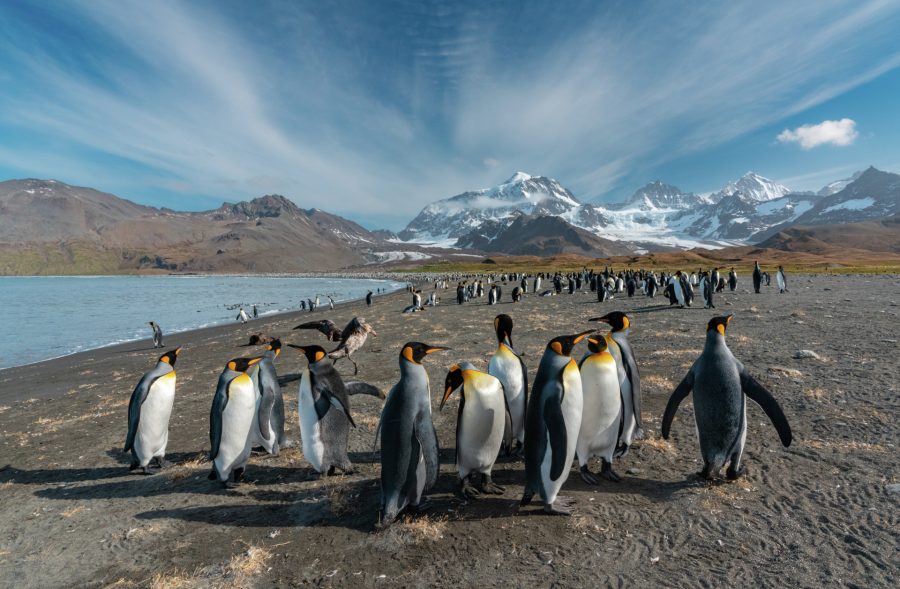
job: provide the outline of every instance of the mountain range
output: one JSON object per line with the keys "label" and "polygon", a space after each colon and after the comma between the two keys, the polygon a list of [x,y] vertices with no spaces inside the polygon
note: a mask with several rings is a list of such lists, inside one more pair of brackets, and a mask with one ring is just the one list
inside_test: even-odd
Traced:
{"label": "mountain range", "polygon": [[617,243],[633,252],[740,245],[761,241],[786,227],[797,224],[839,224],[887,217],[900,212],[900,176],[870,168],[847,179],[833,182],[817,192],[794,192],[787,187],[750,172],[708,196],[691,193],[660,181],[653,182],[639,189],[623,202],[603,205],[581,202],[555,179],[518,172],[498,187],[468,192],[429,204],[397,236],[409,242],[448,244],[509,253],[508,239],[500,240],[503,228],[511,228],[522,215],[533,217],[554,216],[603,240],[607,249],[616,247],[607,242]]}
{"label": "mountain range", "polygon": [[845,242],[854,249],[900,252],[897,217],[900,212],[900,175],[869,168],[814,192],[797,192],[751,172],[711,194],[694,194],[657,180],[646,185],[622,202],[611,204],[583,203],[555,179],[518,172],[497,187],[467,192],[429,204],[400,233],[368,230],[354,222],[318,209],[302,209],[282,195],[268,195],[202,212],[183,212],[140,205],[114,195],[52,180],[29,179],[0,182],[0,274],[52,274],[146,272],[286,272],[329,271],[375,265],[403,265],[433,259],[469,259],[489,254],[536,256],[575,254],[591,257],[625,256],[702,247],[712,248],[759,244],[787,251],[813,250]]}

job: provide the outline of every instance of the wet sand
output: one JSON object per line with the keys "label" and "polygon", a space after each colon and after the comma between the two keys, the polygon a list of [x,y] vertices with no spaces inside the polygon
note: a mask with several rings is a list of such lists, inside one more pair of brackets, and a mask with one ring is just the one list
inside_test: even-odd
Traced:
{"label": "wet sand", "polygon": [[[395,586],[648,586],[897,586],[900,537],[900,482],[897,471],[900,280],[897,276],[794,276],[787,295],[772,287],[755,296],[745,276],[735,292],[716,296],[717,310],[669,308],[663,298],[624,297],[600,304],[590,292],[544,298],[527,295],[522,303],[444,305],[408,316],[399,313],[409,302],[406,292],[379,297],[370,310],[360,301],[313,314],[298,313],[167,336],[167,347],[185,346],[177,365],[178,389],[170,430],[169,459],[180,463],[154,476],[129,475],[123,452],[129,397],[137,381],[160,354],[147,339],[0,372],[0,580],[19,587]],[[218,375],[226,360],[255,350],[241,347],[251,332],[262,331],[291,342],[327,344],[319,333],[290,331],[300,321],[328,316],[341,326],[354,315],[364,316],[378,332],[356,356],[360,377],[387,391],[397,381],[399,347],[410,339],[454,348],[426,360],[443,463],[429,512],[377,533],[379,455],[371,450],[382,401],[369,396],[351,398],[357,429],[350,433],[350,452],[357,474],[319,479],[296,446],[277,457],[252,457],[244,487],[230,492],[207,480],[208,414]],[[436,411],[447,366],[468,359],[483,369],[495,348],[491,319],[502,311],[515,321],[513,338],[533,377],[547,340],[594,326],[585,320],[618,308],[632,315],[631,339],[643,378],[645,436],[616,467],[625,480],[590,488],[572,471],[563,491],[577,500],[577,514],[570,518],[542,515],[539,505],[519,510],[524,466],[516,460],[497,463],[493,479],[508,489],[505,495],[464,502],[457,496],[453,452],[457,396]],[[748,403],[747,476],[736,483],[709,484],[692,476],[701,467],[689,398],[681,407],[668,442],[659,439],[660,417],[669,395],[702,348],[706,322],[712,315],[735,312],[727,338],[732,351],[778,398],[794,430],[794,444],[785,450],[760,408]],[[284,386],[290,436],[298,438],[295,381]],[[287,349],[276,363],[280,376],[297,373],[304,361]],[[799,349],[815,350],[821,359],[793,359]],[[345,377],[352,378],[352,364],[337,363]],[[441,293],[449,304],[453,290]]]}

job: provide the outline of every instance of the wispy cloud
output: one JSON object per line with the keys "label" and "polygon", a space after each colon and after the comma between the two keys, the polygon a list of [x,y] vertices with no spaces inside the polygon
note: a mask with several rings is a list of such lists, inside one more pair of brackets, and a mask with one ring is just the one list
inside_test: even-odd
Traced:
{"label": "wispy cloud", "polygon": [[808,150],[822,145],[845,146],[851,146],[858,136],[855,120],[844,118],[839,120],[827,120],[817,124],[808,124],[792,129],[786,129],[777,136],[777,140],[782,143],[797,143],[804,149]]}
{"label": "wispy cloud", "polygon": [[89,0],[26,13],[13,3],[0,6],[0,63],[12,78],[0,96],[0,128],[11,156],[6,165],[36,176],[63,175],[75,182],[151,197],[154,189],[185,194],[185,204],[251,197],[263,192],[282,192],[302,204],[397,226],[430,200],[499,182],[515,170],[557,176],[583,199],[603,194],[637,171],[717,146],[813,106],[900,66],[895,32],[900,24],[900,5],[890,2],[658,4],[651,11],[636,3],[616,4],[523,2],[437,5],[408,1],[380,4],[277,3],[238,7],[211,2],[128,2]]}

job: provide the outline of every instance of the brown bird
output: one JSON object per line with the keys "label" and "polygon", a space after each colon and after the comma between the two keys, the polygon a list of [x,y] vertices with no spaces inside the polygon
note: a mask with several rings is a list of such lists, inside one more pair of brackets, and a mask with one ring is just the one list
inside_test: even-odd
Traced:
{"label": "brown bird", "polygon": [[376,337],[378,333],[362,318],[358,317],[354,317],[346,326],[340,336],[340,343],[335,349],[328,353],[329,358],[335,360],[335,364],[338,359],[347,358],[354,366],[354,374],[358,374],[358,365],[352,360],[351,355],[363,346],[369,333]]}
{"label": "brown bird", "polygon": [[246,347],[264,345],[271,343],[275,338],[272,337],[260,332],[249,335],[249,342],[241,347]]}
{"label": "brown bird", "polygon": [[301,324],[292,329],[312,329],[317,330],[324,334],[329,341],[337,342],[342,340],[342,331],[337,327],[335,323],[328,319],[324,319],[319,321],[313,321]]}

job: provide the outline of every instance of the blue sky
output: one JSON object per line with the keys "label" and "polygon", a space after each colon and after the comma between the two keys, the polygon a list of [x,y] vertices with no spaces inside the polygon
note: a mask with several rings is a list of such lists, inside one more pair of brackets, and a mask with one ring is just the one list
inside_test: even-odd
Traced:
{"label": "blue sky", "polygon": [[0,1],[0,178],[51,178],[108,191],[145,204],[196,211],[277,191],[305,207],[319,207],[374,227],[400,228],[429,201],[501,182],[517,170],[556,177],[582,200],[616,201],[650,180],[660,179],[694,192],[709,192],[750,169],[799,190],[814,189],[870,164],[900,173],[900,1],[737,2],[369,2],[238,2],[112,1],[58,2]]}

